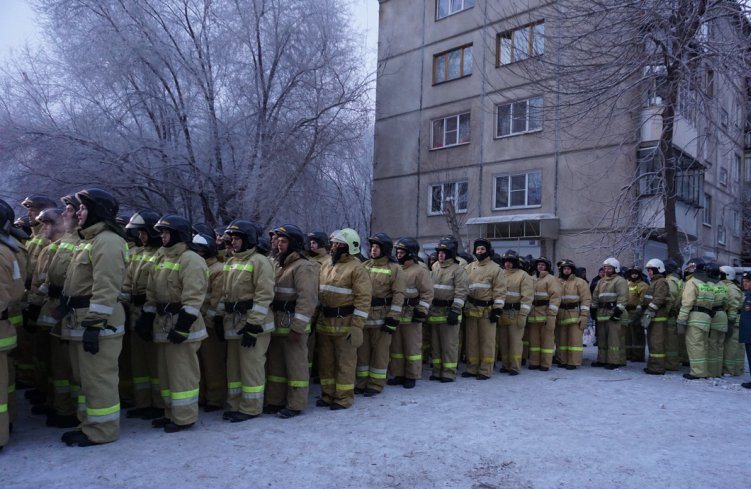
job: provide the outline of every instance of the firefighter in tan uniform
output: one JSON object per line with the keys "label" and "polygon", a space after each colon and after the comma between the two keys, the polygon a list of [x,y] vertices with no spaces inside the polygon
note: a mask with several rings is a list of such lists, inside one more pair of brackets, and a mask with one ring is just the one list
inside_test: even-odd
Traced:
{"label": "firefighter in tan uniform", "polygon": [[223,413],[223,419],[233,422],[243,422],[259,416],[263,411],[263,402],[266,383],[265,365],[272,332],[275,327],[271,304],[274,297],[275,272],[271,260],[258,252],[259,230],[254,223],[244,220],[233,220],[225,232],[231,237],[232,257],[224,263],[223,311],[225,338],[227,342],[227,398],[229,410]]}
{"label": "firefighter in tan uniform", "polygon": [[432,372],[430,379],[446,383],[455,381],[459,357],[459,342],[460,324],[462,317],[462,310],[466,302],[468,281],[466,270],[456,261],[454,244],[451,239],[442,239],[436,247],[437,261],[431,273],[431,277],[433,284],[434,296],[429,313],[428,320],[431,326]]}
{"label": "firefighter in tan uniform", "polygon": [[307,406],[309,388],[308,343],[308,336],[311,330],[311,322],[318,303],[318,290],[319,268],[304,255],[305,236],[298,226],[287,224],[274,229],[278,248],[275,294],[271,306],[274,313],[275,328],[272,333],[270,345],[268,351],[267,382],[264,413],[278,412],[279,418],[288,419],[303,413]]}
{"label": "firefighter in tan uniform", "polygon": [[9,413],[9,398],[11,381],[9,370],[8,352],[15,348],[17,343],[17,336],[16,327],[9,319],[20,311],[21,301],[24,294],[27,267],[25,252],[23,247],[13,234],[12,224],[15,216],[13,210],[4,200],[0,199],[0,370],[0,451],[8,443],[10,418]]}
{"label": "firefighter in tan uniform", "polygon": [[597,320],[598,357],[596,361],[592,363],[592,367],[604,367],[611,370],[626,365],[626,357],[621,330],[628,316],[625,311],[629,293],[627,281],[619,275],[620,269],[620,262],[611,256],[605,260],[602,265],[605,276],[601,278],[593,292],[592,301],[591,316]]}
{"label": "firefighter in tan uniform", "polygon": [[683,374],[683,378],[690,380],[702,379],[709,377],[708,359],[709,355],[709,332],[712,323],[715,287],[708,281],[703,258],[691,258],[686,265],[685,273],[688,279],[683,287],[683,292],[681,296],[681,306],[677,322],[679,328],[686,328],[686,347],[691,368],[688,374]]}
{"label": "firefighter in tan uniform", "polygon": [[403,309],[405,283],[404,273],[392,255],[393,243],[390,237],[384,233],[377,233],[368,239],[370,246],[370,259],[363,263],[372,283],[372,296],[370,309],[363,333],[363,344],[358,348],[357,377],[355,393],[361,393],[369,398],[382,392],[386,382],[392,336],[398,327]]}
{"label": "firefighter in tan uniform", "polygon": [[672,307],[669,282],[663,277],[666,270],[663,262],[658,259],[650,259],[645,266],[649,275],[650,283],[643,297],[643,303],[641,309],[633,315],[639,321],[642,328],[647,331],[647,336],[649,355],[644,372],[651,375],[664,375],[666,365],[665,334],[668,318]]}
{"label": "firefighter in tan uniform", "polygon": [[360,252],[360,238],[356,231],[349,228],[333,231],[330,239],[332,248],[331,260],[321,268],[319,282],[319,300],[321,307],[317,327],[317,356],[322,394],[316,405],[320,407],[329,407],[332,411],[351,407],[354,401],[354,391],[356,376],[357,350],[363,343],[363,329],[367,319],[372,297],[372,284],[365,267],[356,257]]}
{"label": "firefighter in tan uniform", "polygon": [[[331,260],[329,239],[327,233],[320,231],[314,231],[307,234],[308,246],[307,255],[313,263],[318,266],[319,272],[323,265]],[[311,382],[319,383],[319,378],[315,361],[316,350],[315,346],[316,340],[316,326],[320,312],[318,307],[312,317],[311,326],[311,331],[308,337],[308,348],[309,368],[311,372]]]}
{"label": "firefighter in tan uniform", "polygon": [[683,287],[683,281],[679,275],[679,268],[676,262],[671,259],[667,259],[664,263],[670,294],[671,309],[668,313],[668,318],[665,330],[666,370],[671,371],[676,371],[681,367],[682,361],[682,356],[686,356],[685,339],[685,330],[679,335],[677,324],[676,322],[681,303],[681,298]]}
{"label": "firefighter in tan uniform", "polygon": [[119,436],[120,413],[118,363],[125,327],[125,315],[123,307],[118,298],[123,283],[128,254],[123,230],[115,221],[119,205],[112,195],[100,189],[92,188],[77,193],[76,197],[81,204],[77,213],[80,241],[69,264],[57,315],[62,317],[62,339],[69,341],[73,377],[80,390],[78,398],[78,414],[81,425],[78,430],[66,432],[61,440],[69,446],[87,446],[115,441]]}
{"label": "firefighter in tan uniform", "polygon": [[505,272],[492,260],[493,250],[490,241],[484,238],[479,238],[473,242],[473,251],[476,261],[467,264],[468,280],[468,294],[465,306],[467,370],[462,373],[462,377],[475,377],[479,380],[487,380],[491,376],[495,359],[496,335],[496,325],[502,314],[505,303],[506,291],[506,279]]}
{"label": "firefighter in tan uniform", "polygon": [[745,355],[745,345],[738,342],[739,334],[739,316],[738,312],[743,302],[743,294],[735,281],[736,277],[735,269],[729,266],[722,266],[720,269],[720,275],[722,283],[728,290],[728,331],[726,335],[723,353],[723,372],[733,376],[738,376],[742,375],[744,371]]}
{"label": "firefighter in tan uniform", "polygon": [[583,332],[586,327],[592,301],[591,293],[586,281],[576,276],[576,265],[572,260],[563,259],[558,264],[560,279],[562,285],[561,292],[561,300],[557,317],[558,342],[557,353],[560,359],[559,367],[573,370],[582,364],[583,342]]}
{"label": "firefighter in tan uniform", "polygon": [[710,377],[717,377],[721,378],[723,375],[723,366],[724,344],[729,322],[730,297],[728,288],[725,284],[721,282],[721,273],[719,264],[712,262],[706,265],[707,276],[710,282],[714,287],[714,299],[712,309],[713,314],[708,339],[708,369]]}
{"label": "firefighter in tan uniform", "polygon": [[642,303],[648,286],[643,280],[641,270],[635,264],[627,272],[629,291],[628,300],[626,306],[630,319],[626,327],[622,328],[622,332],[625,336],[624,339],[626,347],[626,356],[627,360],[635,362],[644,362],[645,352],[645,338],[644,329],[641,324]]}
{"label": "firefighter in tan uniform", "polygon": [[218,260],[217,255],[216,239],[213,232],[209,228],[210,234],[195,234],[193,238],[193,248],[206,262],[208,269],[208,287],[201,311],[207,330],[208,336],[202,341],[199,351],[199,360],[201,375],[199,403],[204,405],[204,412],[210,412],[217,411],[223,408],[226,401],[227,387],[226,359],[227,355],[227,344],[224,338],[224,328],[222,316],[218,314],[223,292],[223,263]]}
{"label": "firefighter in tan uniform", "polygon": [[130,367],[134,392],[134,409],[128,410],[125,417],[152,420],[163,416],[165,404],[162,398],[158,367],[158,347],[153,341],[152,324],[143,323],[141,328],[137,328],[146,299],[149,274],[153,269],[157,258],[157,253],[162,245],[161,233],[154,228],[161,216],[153,210],[141,210],[131,217],[125,228],[137,234],[138,245],[132,249],[121,296],[121,300],[129,312],[128,316],[130,333],[126,334],[126,341],[130,341]]}
{"label": "firefighter in tan uniform", "polygon": [[531,311],[534,298],[534,286],[532,277],[521,267],[518,254],[512,250],[508,250],[501,258],[505,268],[506,284],[506,294],[503,314],[498,325],[498,346],[501,363],[500,372],[508,373],[512,376],[518,375],[520,371],[523,349],[523,338],[528,316]]}
{"label": "firefighter in tan uniform", "polygon": [[422,370],[422,324],[426,321],[429,308],[433,299],[433,286],[428,268],[418,260],[419,244],[414,238],[401,238],[395,243],[396,257],[402,269],[404,289],[404,299],[400,321],[393,336],[390,349],[389,371],[392,378],[386,382],[390,385],[401,385],[406,389],[414,388],[417,380],[421,378]]}
{"label": "firefighter in tan uniform", "polygon": [[552,266],[551,261],[544,257],[539,257],[532,262],[536,270],[536,280],[534,280],[534,295],[532,311],[527,319],[527,327],[529,338],[529,370],[536,370],[547,371],[551,368],[555,344],[555,334],[556,320],[561,301],[562,289],[560,281],[551,272]]}

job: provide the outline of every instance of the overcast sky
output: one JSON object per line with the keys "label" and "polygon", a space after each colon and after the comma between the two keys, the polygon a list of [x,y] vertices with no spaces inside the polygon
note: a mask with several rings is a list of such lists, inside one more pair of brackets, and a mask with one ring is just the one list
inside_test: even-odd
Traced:
{"label": "overcast sky", "polygon": [[[28,41],[33,43],[38,34],[37,26],[34,19],[34,13],[28,5],[28,0],[0,0],[0,60],[7,56],[10,50],[21,48]],[[371,60],[372,70],[375,66],[377,43],[378,13],[378,0],[350,0],[353,10],[353,20],[356,24],[356,28],[363,33],[363,44]],[[310,0],[312,4],[316,0]]]}

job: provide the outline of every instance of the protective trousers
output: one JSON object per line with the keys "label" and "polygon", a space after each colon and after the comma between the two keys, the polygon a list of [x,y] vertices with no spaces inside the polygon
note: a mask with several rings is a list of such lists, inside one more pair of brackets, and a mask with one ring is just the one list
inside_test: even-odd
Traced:
{"label": "protective trousers", "polygon": [[140,338],[137,334],[131,333],[129,338],[131,346],[130,351],[131,370],[134,389],[134,399],[136,408],[145,408],[152,407],[161,409],[165,407],[161,392],[161,385],[159,372],[158,349],[158,345],[152,342],[147,342]]}
{"label": "protective trousers", "polygon": [[175,425],[188,425],[196,422],[198,418],[198,405],[200,374],[199,363],[197,353],[201,342],[186,342],[181,344],[163,343],[157,343],[157,351],[161,394],[164,405],[165,417],[171,420]]}
{"label": "protective trousers", "polygon": [[626,352],[627,360],[635,362],[644,362],[645,354],[645,333],[643,327],[639,324],[634,325],[629,324],[624,325]]}
{"label": "protective trousers", "polygon": [[623,347],[623,340],[621,331],[623,326],[620,320],[602,320],[598,319],[596,332],[598,345],[598,353],[597,362],[612,365],[625,365],[625,353]]}
{"label": "protective trousers", "polygon": [[394,377],[402,377],[416,380],[421,378],[422,370],[422,323],[401,323],[397,327],[392,339],[390,349],[390,355],[389,372]]}
{"label": "protective trousers", "polygon": [[204,401],[207,406],[219,407],[223,407],[226,400],[227,384],[227,380],[226,369],[227,343],[219,340],[213,328],[207,328],[208,337],[201,342],[201,346],[199,350],[199,359],[201,374],[201,380],[200,384],[201,392],[200,398]]}
{"label": "protective trousers", "polygon": [[356,387],[363,390],[368,389],[372,389],[379,392],[383,391],[387,376],[387,371],[389,364],[392,335],[378,328],[366,327],[363,331],[363,343],[357,350]]}
{"label": "protective trousers", "polygon": [[562,360],[567,356],[563,352],[562,347],[567,346],[567,342],[564,336],[567,332],[566,324],[562,324],[560,319],[558,319],[554,332],[555,352],[554,351],[553,363],[558,364],[567,364]]}
{"label": "protective trousers", "polygon": [[497,340],[501,361],[501,367],[511,371],[519,372],[521,368],[521,361],[523,348],[522,343],[526,321],[526,316],[521,315],[518,311],[512,310],[506,310],[501,317],[500,324],[497,328]]}
{"label": "protective trousers", "polygon": [[467,372],[474,375],[483,375],[489,377],[492,375],[493,367],[495,359],[496,335],[496,325],[490,321],[485,313],[482,317],[476,317],[466,316],[466,338]]}
{"label": "protective trousers", "polygon": [[240,339],[227,340],[227,401],[230,411],[239,411],[245,414],[253,416],[260,415],[263,407],[266,376],[265,370],[266,358],[271,338],[271,334],[259,334],[256,339],[256,344],[252,347],[242,347]]}
{"label": "protective trousers", "polygon": [[44,385],[35,386],[35,377],[34,348],[34,333],[30,332],[25,327],[20,327],[15,329],[17,330],[17,347],[14,352],[13,357],[15,362],[16,380],[17,383],[44,389]]}
{"label": "protective trousers", "polygon": [[93,355],[83,350],[82,341],[71,341],[69,345],[73,377],[79,381],[80,389],[78,395],[78,417],[81,422],[81,431],[92,441],[96,443],[107,443],[117,440],[119,436],[120,416],[118,361],[122,346],[122,336],[116,337],[105,337],[99,336],[99,352]]}
{"label": "protective trousers", "polygon": [[455,379],[458,362],[459,348],[459,324],[451,325],[444,323],[431,323],[432,333],[431,343],[432,353],[432,375],[436,377],[448,379]]}
{"label": "protective trousers", "polygon": [[690,364],[690,374],[696,377],[704,378],[709,377],[708,364],[708,343],[709,331],[698,327],[689,325],[686,329],[685,337],[686,343],[686,347]]}
{"label": "protective trousers", "polygon": [[556,316],[548,316],[545,322],[528,322],[526,330],[529,336],[529,365],[550,368],[552,364],[555,342]]}
{"label": "protective trousers", "polygon": [[647,368],[655,372],[665,373],[666,368],[666,361],[667,357],[665,345],[665,341],[667,321],[660,321],[655,318],[649,324],[647,332],[647,337],[649,353],[647,364]]}
{"label": "protective trousers", "polygon": [[11,354],[7,354],[6,361],[8,376],[8,381],[7,398],[9,422],[13,423],[16,418],[17,410],[15,377],[15,362]]}
{"label": "protective trousers", "polygon": [[57,415],[68,416],[72,416],[76,414],[76,404],[75,400],[72,396],[72,371],[71,367],[68,341],[64,341],[57,337],[52,336],[51,339],[51,347],[50,366],[52,381],[54,388],[54,393],[52,403],[52,407]]}
{"label": "protective trousers", "polygon": [[665,369],[669,371],[675,371],[679,369],[681,365],[679,340],[677,330],[676,318],[672,317],[667,320],[665,331],[665,348],[666,358]]}
{"label": "protective trousers", "polygon": [[318,368],[322,393],[321,398],[325,403],[340,405],[344,407],[351,407],[354,401],[354,388],[357,357],[357,349],[353,347],[345,335],[337,335],[319,334],[316,340],[318,348],[317,352]]}
{"label": "protective trousers", "polygon": [[49,367],[50,349],[50,328],[44,327],[38,327],[38,329],[33,335],[32,356],[34,364],[34,384],[41,392],[45,393],[46,405],[51,408],[53,392],[51,381],[51,376]]}
{"label": "protective trousers", "polygon": [[292,341],[289,335],[272,335],[268,349],[267,382],[265,393],[265,403],[269,405],[283,407],[296,411],[302,411],[306,409],[308,400],[309,382],[308,351],[308,334],[297,335],[297,341]]}
{"label": "protective trousers", "polygon": [[529,319],[526,328],[525,326],[524,333],[522,339],[522,358],[527,361],[530,357],[530,338]]}
{"label": "protective trousers", "polygon": [[714,329],[710,329],[707,341],[707,369],[710,377],[722,377],[723,373],[723,360],[724,346],[726,333]]}
{"label": "protective trousers", "polygon": [[426,321],[422,323],[422,349],[421,347],[422,359],[426,360],[430,358],[430,355],[432,351],[431,340],[432,342],[432,333],[433,325]]}
{"label": "protective trousers", "polygon": [[8,443],[9,437],[9,424],[10,422],[8,410],[8,394],[10,379],[9,380],[8,359],[7,351],[0,351],[0,447],[4,446]]}
{"label": "protective trousers", "polygon": [[578,317],[574,317],[557,321],[556,329],[559,331],[558,346],[555,353],[559,355],[559,363],[562,365],[580,366],[582,364],[583,340],[583,331],[580,326],[581,321]]}
{"label": "protective trousers", "polygon": [[732,376],[739,376],[743,374],[744,370],[744,365],[745,349],[744,344],[738,342],[739,328],[737,324],[732,327],[732,331],[731,334],[726,334],[724,347],[723,364],[724,372]]}
{"label": "protective trousers", "polygon": [[131,358],[131,341],[130,337],[134,335],[132,332],[126,329],[122,342],[122,350],[118,360],[119,390],[119,394],[122,404],[135,405],[135,389],[133,375],[131,367],[132,363]]}

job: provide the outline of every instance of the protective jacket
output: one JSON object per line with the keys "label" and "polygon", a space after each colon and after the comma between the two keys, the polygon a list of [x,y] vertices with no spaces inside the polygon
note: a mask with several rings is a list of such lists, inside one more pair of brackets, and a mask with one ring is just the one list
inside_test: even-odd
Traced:
{"label": "protective jacket", "polygon": [[646,291],[643,296],[642,311],[649,311],[653,314],[652,323],[663,322],[667,321],[673,305],[670,290],[670,286],[666,278],[660,274],[654,274]]}
{"label": "protective jacket", "polygon": [[433,299],[433,284],[430,277],[430,272],[424,264],[408,260],[402,266],[402,274],[404,277],[404,299],[400,322],[405,323],[412,323],[415,311],[423,314],[426,318]]}
{"label": "protective jacket", "polygon": [[57,241],[53,244],[57,247],[50,259],[45,281],[39,288],[39,292],[45,295],[45,299],[37,322],[41,325],[53,328],[52,334],[58,337],[61,333],[60,328],[60,321],[56,319],[52,316],[52,311],[56,309],[59,305],[63,287],[65,280],[67,271],[76,249],[80,241],[80,238],[77,233],[66,233]]}
{"label": "protective jacket", "polygon": [[212,321],[205,325],[210,328],[214,328],[213,319],[217,316],[223,293],[223,263],[216,257],[212,257],[206,260],[206,264],[208,268],[208,286],[204,302],[201,308],[201,312],[204,317]]}
{"label": "protective jacket", "polygon": [[689,326],[693,326],[705,331],[709,330],[713,314],[714,297],[715,289],[713,285],[705,282],[698,277],[695,273],[689,280],[685,283],[681,298],[681,306],[678,317],[678,321],[687,321]]}
{"label": "protective jacket", "polygon": [[431,277],[433,284],[434,296],[430,309],[429,322],[434,323],[446,323],[448,311],[452,310],[460,315],[465,304],[468,291],[468,278],[466,270],[452,258],[447,258],[444,263],[436,262],[433,267]]}
{"label": "protective jacket", "polygon": [[629,295],[629,286],[626,279],[616,274],[612,274],[614,275],[602,277],[598,282],[592,297],[593,303],[593,307],[597,307],[597,321],[608,321],[616,308],[625,311]]}
{"label": "protective jacket", "polygon": [[528,319],[531,322],[545,322],[548,317],[556,317],[558,312],[561,301],[562,289],[561,282],[546,271],[542,271],[534,281],[534,298],[532,304],[532,311]]}
{"label": "protective jacket", "polygon": [[572,273],[566,280],[561,280],[562,287],[561,292],[561,301],[559,307],[558,318],[560,325],[566,325],[579,323],[583,318],[585,321],[589,313],[592,302],[592,297],[587,282]]}
{"label": "protective jacket", "polygon": [[519,269],[506,270],[506,296],[504,308],[518,310],[521,316],[528,316],[531,310],[534,297],[534,285],[532,277],[523,270]]}
{"label": "protective jacket", "polygon": [[713,284],[714,288],[714,297],[712,309],[713,313],[710,328],[720,332],[727,332],[728,326],[730,302],[729,289],[723,282],[716,282]]}
{"label": "protective jacket", "polygon": [[503,308],[505,304],[507,288],[507,284],[505,271],[488,257],[483,260],[471,262],[466,267],[468,274],[468,294],[465,309],[468,315],[472,317],[481,317],[493,308]]}
{"label": "protective jacket", "polygon": [[242,335],[238,333],[247,324],[259,326],[264,330],[261,334],[270,333],[274,328],[274,319],[271,305],[274,295],[275,271],[268,258],[257,252],[256,247],[242,252],[235,253],[224,264],[223,268],[224,274],[223,301],[219,308],[224,316],[225,339],[239,340]]}
{"label": "protective jacket", "polygon": [[739,287],[733,281],[727,280],[723,280],[721,284],[725,285],[728,291],[728,307],[727,311],[728,323],[729,328],[738,324],[739,311],[741,307],[743,299],[743,294]]}
{"label": "protective jacket", "polygon": [[644,302],[644,296],[649,286],[641,279],[634,282],[632,281],[628,281],[628,300],[625,308],[629,311],[635,311],[633,310],[641,311],[643,300]]}
{"label": "protective jacket", "polygon": [[275,328],[272,334],[279,335],[286,335],[291,331],[301,334],[310,332],[312,319],[318,304],[318,290],[319,270],[317,265],[297,252],[291,252],[284,258],[284,262],[277,270],[276,286],[274,288],[274,299],[271,305],[274,312],[274,318]]}
{"label": "protective jacket", "polygon": [[378,328],[384,325],[384,318],[389,317],[398,321],[403,311],[405,283],[406,275],[398,264],[391,261],[386,257],[380,257],[376,259],[369,259],[364,264],[372,283],[372,297],[366,327]]}
{"label": "protective jacket", "polygon": [[[21,323],[20,310],[20,303],[24,294],[27,266],[25,248],[12,237],[7,237],[0,244],[0,351],[7,351],[15,348],[17,344],[16,327]],[[13,248],[5,243],[4,241],[10,241]]]}
{"label": "protective jacket", "polygon": [[348,334],[350,327],[363,328],[367,319],[372,297],[372,284],[368,273],[363,265],[357,258],[350,255],[344,255],[333,265],[332,260],[324,261],[319,277],[319,301],[321,305],[321,312],[318,319],[317,332],[323,334],[339,336]]}

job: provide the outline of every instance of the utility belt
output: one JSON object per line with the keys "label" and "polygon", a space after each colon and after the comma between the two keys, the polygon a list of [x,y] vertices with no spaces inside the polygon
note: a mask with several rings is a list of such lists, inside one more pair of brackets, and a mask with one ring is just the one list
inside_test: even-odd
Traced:
{"label": "utility belt", "polygon": [[716,312],[712,309],[708,308],[699,306],[696,306],[691,309],[692,312],[699,312],[704,313],[708,315],[712,318],[714,317],[715,313]]}
{"label": "utility belt", "polygon": [[90,303],[91,295],[83,296],[71,296],[71,297],[60,294],[60,305],[68,311],[75,309],[77,309],[89,307]]}
{"label": "utility belt", "polygon": [[60,298],[62,295],[63,286],[53,285],[51,284],[48,286],[48,290],[47,294],[49,298],[56,299]]}
{"label": "utility belt", "polygon": [[373,297],[371,300],[371,307],[374,307],[387,306],[392,304],[392,297],[378,298],[380,297]]}
{"label": "utility belt", "polygon": [[632,311],[637,309],[637,306],[635,305],[626,305],[625,308],[628,311]]}
{"label": "utility belt", "polygon": [[549,300],[534,300],[532,304],[534,307],[549,306],[550,303]]}
{"label": "utility belt", "polygon": [[615,309],[617,306],[617,302],[599,302],[597,306],[601,309]]}
{"label": "utility belt", "polygon": [[575,302],[571,303],[561,303],[559,307],[559,309],[568,310],[576,309],[580,307],[580,302]]}
{"label": "utility belt", "polygon": [[225,312],[229,314],[234,313],[244,314],[253,307],[253,300],[231,302],[230,301],[224,302]]}
{"label": "utility belt", "polygon": [[281,312],[294,313],[296,306],[296,301],[292,301],[274,300],[271,304],[271,309],[276,312]]}
{"label": "utility belt", "polygon": [[414,297],[416,298],[405,298],[404,301],[403,306],[409,306],[414,307],[418,305],[419,305],[419,297]]}
{"label": "utility belt", "polygon": [[504,307],[502,308],[505,310],[520,310],[521,307],[521,303],[505,303]]}
{"label": "utility belt", "polygon": [[432,305],[436,307],[449,307],[453,304],[453,300],[447,300],[433,299],[432,301]]}
{"label": "utility belt", "polygon": [[491,300],[483,300],[475,299],[471,297],[468,297],[467,299],[469,303],[470,303],[476,306],[483,307],[487,307],[492,306],[494,302]]}
{"label": "utility belt", "polygon": [[145,304],[146,300],[146,294],[134,294],[136,295],[131,295],[130,301],[131,305],[136,306],[141,306]]}
{"label": "utility belt", "polygon": [[0,320],[7,320],[9,316],[8,310],[7,308],[1,313],[0,314]]}
{"label": "utility belt", "polygon": [[321,306],[321,311],[324,317],[331,318],[345,317],[353,314],[355,309],[353,305],[348,305],[350,306],[332,307]]}
{"label": "utility belt", "polygon": [[723,311],[725,308],[721,306],[716,306],[711,309],[716,312]]}
{"label": "utility belt", "polygon": [[182,308],[182,303],[156,303],[156,314],[161,315],[172,314],[170,315],[178,314]]}

